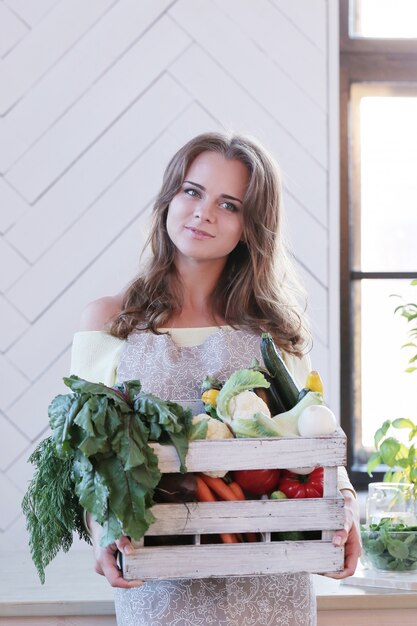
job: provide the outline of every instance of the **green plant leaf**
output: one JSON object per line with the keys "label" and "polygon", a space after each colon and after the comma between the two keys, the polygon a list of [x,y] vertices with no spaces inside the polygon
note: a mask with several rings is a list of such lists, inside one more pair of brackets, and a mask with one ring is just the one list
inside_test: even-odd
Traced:
{"label": "green plant leaf", "polygon": [[401,445],[398,440],[392,437],[388,437],[381,444],[379,449],[382,461],[384,463],[390,467],[394,467],[397,459],[397,455],[401,449]]}
{"label": "green plant leaf", "polygon": [[372,472],[375,468],[381,464],[381,457],[379,453],[375,451],[370,457],[367,464],[367,471],[370,476],[372,476]]}
{"label": "green plant leaf", "polygon": [[374,437],[374,444],[376,449],[378,449],[379,444],[382,439],[384,438],[388,431],[391,425],[391,421],[389,420],[385,420],[381,427],[376,430]]}
{"label": "green plant leaf", "polygon": [[113,457],[103,460],[100,466],[100,472],[109,490],[109,508],[122,523],[123,533],[137,540],[141,539],[148,528],[155,519],[149,508],[151,501],[149,494],[149,482],[153,490],[160,480],[161,474],[157,468],[157,458],[155,454],[155,465],[151,474],[146,467],[143,472],[146,476],[148,481],[148,489],[143,480],[137,480],[142,476],[136,472],[137,468],[125,472],[121,459]]}
{"label": "green plant leaf", "polygon": [[198,440],[202,440],[206,439],[208,430],[209,416],[206,418],[202,419],[192,425],[190,430],[189,437],[189,441]]}
{"label": "green plant leaf", "polygon": [[81,451],[76,450],[73,466],[73,476],[75,484],[75,492],[79,499],[80,504],[84,508],[101,524],[105,521],[105,516],[107,511],[109,491],[101,475],[96,472],[92,464],[89,460]]}
{"label": "green plant leaf", "polygon": [[235,396],[244,391],[260,387],[265,388],[269,388],[270,384],[261,372],[250,369],[242,369],[233,372],[222,388],[217,398],[217,411],[220,417],[226,421],[231,417],[229,413],[229,404],[231,399]]}
{"label": "green plant leaf", "polygon": [[401,468],[406,469],[409,467],[410,463],[408,457],[408,456],[405,458],[401,458],[397,459],[396,464]]}
{"label": "green plant leaf", "polygon": [[409,367],[405,369],[405,372],[410,373],[411,373],[417,370],[417,367]]}
{"label": "green plant leaf", "polygon": [[415,425],[410,419],[406,418],[399,418],[392,421],[392,426],[395,428],[415,428]]}
{"label": "green plant leaf", "polygon": [[100,537],[100,546],[104,548],[113,543],[121,536],[123,531],[121,522],[113,512],[109,509],[108,509],[104,518],[102,524],[103,531]]}

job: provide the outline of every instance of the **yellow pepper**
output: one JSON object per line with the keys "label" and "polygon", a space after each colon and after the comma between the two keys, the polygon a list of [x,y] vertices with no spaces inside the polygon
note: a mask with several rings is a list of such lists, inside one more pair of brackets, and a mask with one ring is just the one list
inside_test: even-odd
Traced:
{"label": "yellow pepper", "polygon": [[318,392],[322,394],[323,394],[323,383],[321,378],[318,372],[314,370],[309,373],[306,381],[305,388],[306,388],[314,392]]}
{"label": "yellow pepper", "polygon": [[215,407],[217,406],[217,397],[220,392],[218,389],[209,389],[203,393],[201,399],[204,404],[207,404],[212,406]]}

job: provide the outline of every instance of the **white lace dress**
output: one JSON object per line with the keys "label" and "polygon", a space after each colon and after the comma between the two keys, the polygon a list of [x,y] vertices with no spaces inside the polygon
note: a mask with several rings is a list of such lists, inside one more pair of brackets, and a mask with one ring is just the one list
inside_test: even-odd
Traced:
{"label": "white lace dress", "polygon": [[[118,626],[314,626],[316,622],[316,603],[309,574],[304,573],[268,576],[147,582],[143,586],[126,590],[118,588],[115,592],[115,603]],[[208,373],[224,380],[236,369],[249,366],[254,356],[262,363],[259,337],[248,332],[229,328],[220,328],[212,334],[200,345],[189,347],[178,347],[168,334],[156,335],[145,332],[135,332],[130,335],[122,351],[117,371],[117,382],[139,378],[144,390],[155,394],[163,398],[191,406],[194,414],[203,409],[199,399],[201,382]]]}

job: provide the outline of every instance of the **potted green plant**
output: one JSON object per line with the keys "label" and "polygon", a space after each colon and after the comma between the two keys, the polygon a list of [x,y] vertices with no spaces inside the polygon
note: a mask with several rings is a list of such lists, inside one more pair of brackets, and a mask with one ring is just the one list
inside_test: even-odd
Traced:
{"label": "potted green plant", "polygon": [[[367,562],[376,569],[386,571],[408,571],[417,569],[417,510],[416,506],[417,494],[417,423],[409,418],[399,418],[392,420],[386,420],[374,435],[375,451],[369,459],[367,468],[370,475],[378,466],[383,465],[388,468],[383,477],[383,483],[374,483],[369,486],[372,497],[368,497],[368,503],[372,500],[371,507],[376,502],[381,508],[377,517],[367,516],[367,524],[361,528],[362,539]],[[394,311],[407,320],[411,327],[408,331],[409,341],[401,347],[413,348],[413,353],[409,359],[405,372],[412,373],[417,370],[417,355],[414,351],[417,346],[417,303],[400,304]],[[410,283],[416,287],[417,278]],[[406,502],[407,498],[412,501]]]}

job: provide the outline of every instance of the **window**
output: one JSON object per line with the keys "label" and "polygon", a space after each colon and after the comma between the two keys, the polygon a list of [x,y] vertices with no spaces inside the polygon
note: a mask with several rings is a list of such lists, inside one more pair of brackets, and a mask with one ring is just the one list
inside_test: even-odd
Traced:
{"label": "window", "polygon": [[[407,365],[407,352],[399,347],[407,341],[407,325],[403,319],[393,314],[395,307],[404,301],[417,301],[417,288],[409,286],[411,279],[417,277],[417,2],[413,0],[340,0],[340,88],[341,154],[341,298],[342,360],[341,373],[342,425],[349,438],[348,465],[356,487],[364,487],[370,480],[366,472],[366,461],[373,448],[373,434],[385,419],[401,417],[417,418],[414,396],[417,382],[415,376],[404,372]],[[400,294],[402,299],[394,298],[391,294]]]}

